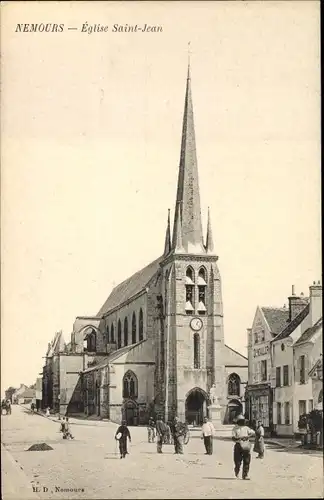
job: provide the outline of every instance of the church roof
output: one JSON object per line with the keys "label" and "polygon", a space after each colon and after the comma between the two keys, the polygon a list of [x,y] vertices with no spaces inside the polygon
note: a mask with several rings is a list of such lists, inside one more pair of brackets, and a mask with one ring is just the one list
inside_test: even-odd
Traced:
{"label": "church roof", "polygon": [[304,331],[302,334],[295,343],[295,345],[299,345],[306,342],[310,340],[315,333],[321,328],[322,328],[322,318],[320,318],[316,323]]}
{"label": "church roof", "polygon": [[272,334],[277,335],[286,327],[289,320],[289,309],[287,308],[263,307],[261,309],[269,326],[270,330]]}
{"label": "church roof", "polygon": [[112,363],[122,356],[126,354],[134,348],[146,341],[146,339],[131,345],[125,346],[115,351],[108,356],[104,357],[105,358],[100,358],[100,361],[96,364],[84,370],[83,373],[85,373],[96,370],[103,367],[108,366],[108,364]]}
{"label": "church roof", "polygon": [[144,290],[152,278],[158,271],[160,264],[164,257],[161,256],[139,271],[137,272],[114,288],[106,301],[96,316],[102,316],[114,309],[133,297],[140,292]]}

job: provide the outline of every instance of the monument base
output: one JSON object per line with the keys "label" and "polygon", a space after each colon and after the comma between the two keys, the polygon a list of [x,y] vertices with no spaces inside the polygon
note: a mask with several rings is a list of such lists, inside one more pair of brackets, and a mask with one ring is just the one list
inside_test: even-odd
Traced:
{"label": "monument base", "polygon": [[221,406],[217,404],[214,404],[210,406],[209,405],[208,410],[209,418],[213,424],[215,428],[221,427],[222,426],[221,415]]}

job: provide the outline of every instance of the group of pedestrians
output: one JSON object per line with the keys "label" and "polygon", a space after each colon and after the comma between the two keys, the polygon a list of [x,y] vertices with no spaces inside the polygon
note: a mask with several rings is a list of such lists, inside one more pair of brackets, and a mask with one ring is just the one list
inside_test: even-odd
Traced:
{"label": "group of pedestrians", "polygon": [[163,453],[163,444],[174,444],[174,454],[183,454],[184,437],[188,430],[187,424],[181,422],[179,418],[176,416],[172,422],[165,423],[161,415],[157,415],[156,423],[152,417],[149,420],[147,429],[148,431],[148,443],[154,443],[156,437],[157,441],[157,453]]}
{"label": "group of pedestrians", "polygon": [[[243,415],[239,415],[236,419],[236,423],[232,431],[232,439],[234,442],[234,471],[236,478],[239,478],[240,470],[242,466],[242,479],[247,481],[250,467],[252,446],[250,438],[255,437],[253,451],[257,453],[257,458],[261,459],[264,458],[264,429],[260,420],[257,424],[255,431],[248,426]],[[174,454],[183,454],[184,435],[187,431],[187,424],[182,423],[178,417],[175,417],[172,423],[166,424],[163,420],[162,416],[158,415],[156,422],[151,417],[147,426],[148,433],[148,443],[154,443],[156,436],[157,453],[162,453],[163,444],[172,442],[174,445]],[[201,438],[204,443],[206,455],[213,455],[213,439],[216,433],[212,422],[205,416],[201,431]],[[131,444],[131,434],[124,419],[115,434],[115,438],[119,443],[119,450],[121,459],[125,458],[129,454],[127,445],[129,440]],[[70,432],[69,417],[63,417],[60,430],[63,434],[63,439],[75,439]]]}
{"label": "group of pedestrians", "polygon": [[[250,438],[255,437],[253,451],[257,453],[257,459],[264,459],[264,429],[261,421],[257,422],[255,431],[248,426],[243,415],[239,415],[236,419],[236,423],[232,431],[232,439],[234,442],[234,474],[238,478],[242,466],[242,479],[247,481],[250,467],[252,446]],[[173,424],[166,424],[160,415],[155,422],[150,417],[147,429],[148,431],[148,443],[154,443],[156,436],[157,442],[157,452],[162,454],[162,447],[164,443],[170,443],[170,438],[175,446],[175,454],[183,454],[183,439],[186,425],[181,423],[178,417],[175,418]],[[201,438],[204,443],[206,455],[213,455],[213,439],[216,434],[214,426],[209,419],[205,416],[201,431]]]}

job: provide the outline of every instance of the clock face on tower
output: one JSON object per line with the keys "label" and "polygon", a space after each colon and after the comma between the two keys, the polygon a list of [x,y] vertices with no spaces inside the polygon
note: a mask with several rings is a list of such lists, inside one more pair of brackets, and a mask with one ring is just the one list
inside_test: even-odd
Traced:
{"label": "clock face on tower", "polygon": [[203,324],[201,319],[197,317],[192,319],[190,323],[190,327],[191,325],[192,330],[197,331],[198,331],[202,328]]}

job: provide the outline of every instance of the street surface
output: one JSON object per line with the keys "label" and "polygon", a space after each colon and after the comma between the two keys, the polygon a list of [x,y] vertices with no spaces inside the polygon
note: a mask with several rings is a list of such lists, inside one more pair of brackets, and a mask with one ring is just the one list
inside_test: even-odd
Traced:
{"label": "street surface", "polygon": [[[192,437],[182,456],[174,455],[172,445],[164,446],[162,455],[156,454],[156,445],[147,443],[146,428],[130,427],[132,441],[127,458],[120,461],[114,436],[118,425],[108,422],[94,422],[71,419],[71,430],[75,440],[63,440],[58,423],[39,415],[32,415],[21,407],[13,405],[11,416],[2,416],[2,467],[2,487],[4,500],[15,499],[108,499],[112,498],[149,499],[190,498],[323,498],[323,459],[321,454],[303,452],[299,450],[272,449],[266,446],[265,460],[256,460],[254,452],[251,464],[250,481],[237,480],[233,473],[232,453],[233,445],[230,440],[214,440],[214,455],[206,457],[199,432],[191,432]],[[54,450],[46,451],[25,451],[34,443],[48,443]]]}

